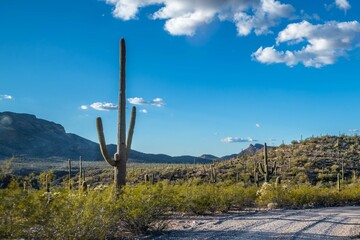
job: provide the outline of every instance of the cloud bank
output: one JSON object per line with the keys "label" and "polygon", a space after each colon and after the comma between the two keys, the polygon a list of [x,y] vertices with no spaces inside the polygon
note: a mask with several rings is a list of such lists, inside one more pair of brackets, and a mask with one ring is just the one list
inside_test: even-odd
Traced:
{"label": "cloud bank", "polygon": [[140,9],[149,6],[157,6],[160,8],[151,15],[152,20],[165,20],[164,29],[172,35],[194,35],[196,31],[199,27],[209,23],[217,18],[222,21],[230,21],[234,23],[237,29],[238,35],[245,36],[254,31],[257,35],[270,33],[270,28],[276,26],[282,18],[290,18],[295,10],[290,4],[284,4],[277,0],[186,0],[106,0],[106,3],[115,6],[112,13],[114,17],[121,19],[125,21],[135,19]]}
{"label": "cloud bank", "polygon": [[[282,20],[307,19],[314,19],[319,21],[320,17],[315,14],[316,17],[309,17],[302,9],[297,17],[295,8],[283,0],[105,0],[107,4],[114,6],[112,13],[114,17],[126,21],[136,19],[140,10],[147,7],[151,7],[150,20],[165,20],[164,29],[172,35],[193,36],[199,28],[216,20],[232,22],[235,26],[239,36],[246,36],[252,33],[260,35],[273,33],[272,28],[278,25]],[[301,63],[305,66],[318,68],[335,63],[340,57],[344,57],[350,51],[359,46],[359,25],[358,21],[348,22],[339,22],[333,21],[321,24],[314,25],[306,21],[296,23],[292,23],[279,33],[276,39],[276,45],[265,47],[261,46],[252,55],[252,59],[264,64],[282,63],[291,67]],[[348,0],[333,0],[329,6],[335,7],[346,12],[351,6]],[[300,47],[295,51],[293,45]],[[140,102],[135,104],[149,104]],[[283,47],[279,44],[288,46]]]}
{"label": "cloud bank", "polygon": [[334,64],[338,58],[346,56],[347,52],[360,46],[360,25],[358,21],[344,22],[339,22],[333,21],[322,24],[314,25],[306,21],[301,21],[303,22],[290,24],[282,31],[278,35],[276,39],[276,46],[278,46],[282,43],[286,43],[288,47],[298,44],[305,45],[299,50],[291,50],[281,51],[276,49],[275,46],[267,47],[260,47],[257,51],[252,54],[253,59],[259,62],[267,64],[278,63],[284,63],[288,66],[294,66],[300,63],[307,67],[314,67],[319,68],[330,64]]}
{"label": "cloud bank", "polygon": [[221,139],[221,142],[230,143],[242,143],[257,142],[257,140],[255,140],[249,137],[250,138],[245,139],[237,137],[227,137],[223,139]]}

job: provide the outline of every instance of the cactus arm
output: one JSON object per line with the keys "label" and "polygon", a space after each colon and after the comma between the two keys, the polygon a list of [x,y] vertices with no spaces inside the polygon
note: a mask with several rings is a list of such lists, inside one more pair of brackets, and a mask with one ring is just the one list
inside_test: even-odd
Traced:
{"label": "cactus arm", "polygon": [[116,164],[114,160],[113,161],[109,154],[106,146],[105,137],[104,137],[102,121],[100,117],[99,116],[96,120],[96,124],[97,128],[99,143],[101,152],[104,159],[107,162],[112,166],[116,166]]}
{"label": "cactus arm", "polygon": [[269,174],[273,174],[275,172],[277,165],[276,161],[271,169],[271,172],[270,170]]}
{"label": "cactus arm", "polygon": [[275,160],[274,165],[274,171],[277,167],[277,162]]}
{"label": "cactus arm", "polygon": [[267,155],[267,145],[268,144],[264,143],[264,160],[267,165],[268,156]]}
{"label": "cactus arm", "polygon": [[128,134],[127,142],[126,157],[126,161],[127,161],[130,155],[132,139],[134,131],[135,124],[136,118],[136,108],[134,105],[132,108],[130,124]]}
{"label": "cactus arm", "polygon": [[259,168],[258,168],[261,174],[264,175],[266,174],[266,172],[263,167],[261,163],[259,163]]}

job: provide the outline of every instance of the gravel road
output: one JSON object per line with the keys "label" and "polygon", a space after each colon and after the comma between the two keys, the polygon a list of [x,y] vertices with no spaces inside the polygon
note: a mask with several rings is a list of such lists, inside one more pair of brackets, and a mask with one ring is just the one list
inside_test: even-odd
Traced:
{"label": "gravel road", "polygon": [[213,216],[190,216],[172,218],[169,224],[169,230],[162,235],[152,239],[249,239],[320,239],[360,239],[360,207],[337,207],[335,208],[305,209],[306,210],[277,210],[242,213],[225,214]]}

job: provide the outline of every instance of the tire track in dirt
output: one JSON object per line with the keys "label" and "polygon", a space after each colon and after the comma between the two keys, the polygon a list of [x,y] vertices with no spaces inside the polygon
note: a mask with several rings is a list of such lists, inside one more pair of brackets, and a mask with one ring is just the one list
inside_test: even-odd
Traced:
{"label": "tire track in dirt", "polygon": [[[309,226],[307,228],[300,231],[294,236],[297,238],[302,239],[304,236],[317,234],[319,240],[325,236],[340,239],[349,239],[349,236],[359,235],[360,231],[360,220],[359,207],[347,207],[345,208],[327,208],[315,210],[320,215],[325,215],[323,220]],[[344,211],[336,211],[340,209]]]}
{"label": "tire track in dirt", "polygon": [[291,239],[301,239],[309,235],[314,235],[314,239],[321,239],[326,234],[333,224],[328,221],[332,219],[338,215],[339,214],[334,214],[330,215],[324,216],[319,216],[315,221],[311,221],[305,220],[304,223],[308,223],[303,225],[291,236]]}
{"label": "tire track in dirt", "polygon": [[342,207],[340,208],[328,208],[300,210],[276,210],[265,212],[242,214],[233,214],[217,216],[195,216],[186,218],[174,219],[170,222],[173,224],[169,231],[164,235],[152,238],[150,239],[309,239],[350,239],[351,236],[359,235],[360,231],[360,207]]}

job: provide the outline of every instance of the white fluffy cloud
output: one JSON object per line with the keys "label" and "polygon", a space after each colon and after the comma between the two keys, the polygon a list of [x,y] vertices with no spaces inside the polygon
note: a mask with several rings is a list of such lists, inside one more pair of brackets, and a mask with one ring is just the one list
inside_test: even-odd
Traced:
{"label": "white fluffy cloud", "polygon": [[150,103],[152,105],[157,107],[161,107],[165,105],[165,103],[163,99],[161,98],[157,98],[153,99]]}
{"label": "white fluffy cloud", "polygon": [[159,6],[159,9],[152,14],[151,18],[166,20],[164,28],[172,35],[192,35],[196,32],[197,28],[212,21],[213,19],[217,18],[223,21],[231,21],[235,23],[239,35],[248,35],[253,31],[257,34],[265,34],[270,32],[269,29],[277,24],[281,18],[287,18],[291,16],[295,9],[289,4],[283,4],[278,0],[187,0],[106,0],[107,4],[114,5],[113,16],[125,20],[136,19],[139,9],[148,6]]}
{"label": "white fluffy cloud", "polygon": [[136,97],[132,98],[128,98],[128,102],[135,105],[144,105],[149,103],[142,98]]}
{"label": "white fluffy cloud", "polygon": [[0,101],[3,100],[13,100],[14,99],[11,95],[3,94],[4,95],[0,95]]}
{"label": "white fluffy cloud", "polygon": [[278,35],[276,41],[277,47],[282,43],[287,43],[287,45],[306,44],[299,50],[292,50],[280,51],[275,48],[275,46],[267,47],[260,47],[256,52],[252,54],[253,59],[265,64],[280,63],[284,63],[289,66],[293,66],[301,63],[308,67],[314,67],[318,68],[335,63],[337,59],[343,56],[349,51],[360,46],[360,25],[358,21],[346,22],[339,22],[333,21],[322,24],[314,25],[304,20],[303,22],[290,24],[282,31]]}
{"label": "white fluffy cloud", "polygon": [[266,34],[272,32],[268,29],[271,27],[276,26],[281,18],[287,18],[291,17],[292,13],[294,12],[294,8],[288,4],[283,4],[278,1],[272,0],[261,0],[252,10],[254,14],[249,14],[245,12],[238,12],[234,14],[234,20],[236,24],[237,30],[239,35],[245,36],[251,33],[253,29],[256,35]]}
{"label": "white fluffy cloud", "polygon": [[[95,102],[89,105],[81,105],[79,108],[82,110],[89,110],[90,108],[95,110],[102,111],[116,110],[118,109],[118,105],[112,103],[104,102]],[[164,99],[160,98],[156,98],[151,101],[146,101],[145,99],[137,97],[133,97],[135,98],[128,98],[128,102],[134,105],[149,105],[157,107],[161,107],[165,105]],[[146,113],[147,113],[147,109],[143,109],[139,112]]]}
{"label": "white fluffy cloud", "polygon": [[161,107],[165,105],[165,101],[161,98],[156,98],[151,101],[147,101],[144,99],[140,97],[135,97],[133,98],[128,98],[128,102],[134,105],[150,105],[158,107]]}
{"label": "white fluffy cloud", "polygon": [[249,137],[250,138],[245,139],[237,137],[227,137],[223,139],[221,139],[221,142],[230,143],[244,143],[253,142],[257,142],[257,140],[255,140]]}
{"label": "white fluffy cloud", "polygon": [[335,0],[335,3],[338,8],[342,10],[346,11],[351,8],[351,7],[350,3],[346,0]]}
{"label": "white fluffy cloud", "polygon": [[[102,111],[117,110],[118,108],[118,106],[112,103],[100,102],[95,102],[90,105],[90,109],[91,108],[95,110]],[[81,108],[85,110],[88,108]],[[85,105],[81,106],[84,107],[84,106]]]}

